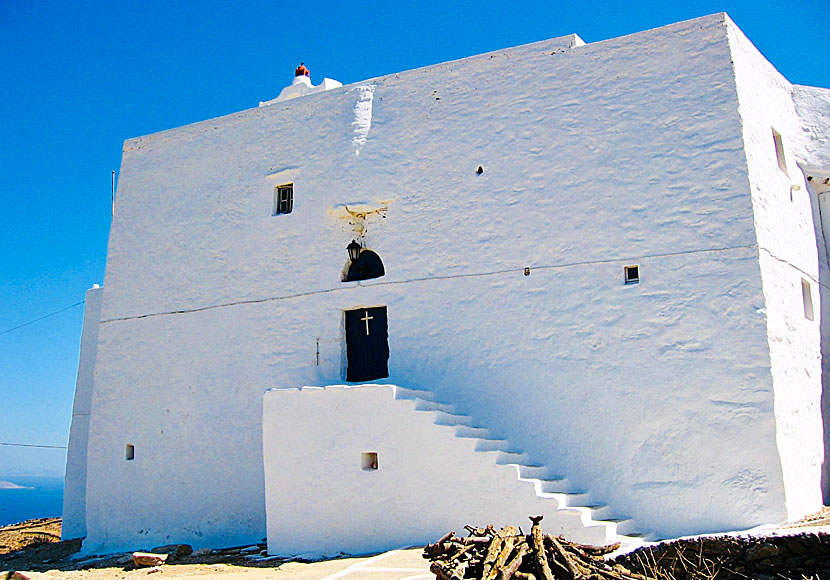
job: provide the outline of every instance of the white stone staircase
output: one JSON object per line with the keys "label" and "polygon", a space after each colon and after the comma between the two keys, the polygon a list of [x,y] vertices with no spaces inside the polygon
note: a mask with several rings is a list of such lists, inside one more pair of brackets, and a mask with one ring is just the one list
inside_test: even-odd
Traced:
{"label": "white stone staircase", "polygon": [[[435,425],[453,430],[455,437],[475,440],[475,452],[492,455],[493,463],[506,469],[513,468],[518,481],[533,488],[541,514],[554,516],[545,521],[546,533],[557,533],[557,526],[563,531],[580,527],[585,528],[588,534],[582,534],[582,542],[587,538],[593,543],[604,544],[619,542],[625,550],[644,544],[645,534],[637,533],[632,519],[614,519],[609,506],[593,504],[588,493],[574,491],[567,479],[551,477],[547,466],[534,464],[526,453],[514,449],[508,440],[491,437],[488,429],[474,425],[470,416],[457,413],[453,405],[437,401],[434,392],[395,386],[395,399],[413,401],[415,411],[432,414]],[[469,522],[474,525],[483,525],[489,522]],[[518,526],[524,522],[514,522]]]}

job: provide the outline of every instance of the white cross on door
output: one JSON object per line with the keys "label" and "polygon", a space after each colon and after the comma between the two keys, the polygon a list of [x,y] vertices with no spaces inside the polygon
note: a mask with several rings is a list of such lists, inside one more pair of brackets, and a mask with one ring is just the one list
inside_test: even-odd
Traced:
{"label": "white cross on door", "polygon": [[366,335],[368,336],[370,335],[369,324],[369,320],[373,320],[374,317],[370,316],[369,317],[368,310],[365,311],[365,316],[359,320],[364,321],[365,321],[366,331]]}

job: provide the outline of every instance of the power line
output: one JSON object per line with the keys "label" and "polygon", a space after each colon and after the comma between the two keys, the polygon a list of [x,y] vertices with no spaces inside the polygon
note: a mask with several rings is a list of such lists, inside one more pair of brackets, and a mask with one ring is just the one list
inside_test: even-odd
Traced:
{"label": "power line", "polygon": [[32,444],[10,443],[0,442],[0,446],[12,446],[19,447],[38,448],[61,449],[67,449],[67,446],[60,446],[46,445]]}
{"label": "power line", "polygon": [[6,334],[50,317],[58,314],[70,309],[78,306],[84,304],[85,300],[81,300],[81,301],[35,319],[5,330],[0,332],[0,336]]}
{"label": "power line", "polygon": [[[389,286],[416,283],[428,281],[486,277],[498,275],[512,274],[524,272],[526,266],[522,266],[493,271],[462,273],[398,280],[370,281],[364,284],[357,282],[357,286],[341,286],[299,293],[238,301],[171,311],[154,312],[100,320],[101,324],[141,319],[153,317],[184,314],[242,305],[247,305],[298,298],[329,293],[349,291],[357,287]],[[755,243],[737,246],[697,249],[637,256],[622,257],[543,265],[528,265],[534,270],[560,269],[581,266],[628,262],[632,262],[644,259],[649,259],[718,252],[725,252],[756,248]]]}

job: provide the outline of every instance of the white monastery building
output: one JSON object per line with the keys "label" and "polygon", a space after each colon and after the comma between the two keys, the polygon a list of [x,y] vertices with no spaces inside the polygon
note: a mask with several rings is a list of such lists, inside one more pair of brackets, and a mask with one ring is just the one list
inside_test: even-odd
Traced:
{"label": "white monastery building", "polygon": [[649,539],[744,528],[801,517],[820,508],[827,485],[825,438],[830,396],[830,216],[830,90],[792,85],[771,66],[724,13],[589,45],[572,35],[346,85],[300,78],[278,98],[239,113],[125,141],[104,285],[88,291],[68,459],[63,536],[84,538],[85,553],[100,553],[183,541],[199,548],[267,541],[272,554],[364,552],[430,541],[465,524],[528,525],[527,515],[544,514],[545,531],[599,544],[633,533]]}

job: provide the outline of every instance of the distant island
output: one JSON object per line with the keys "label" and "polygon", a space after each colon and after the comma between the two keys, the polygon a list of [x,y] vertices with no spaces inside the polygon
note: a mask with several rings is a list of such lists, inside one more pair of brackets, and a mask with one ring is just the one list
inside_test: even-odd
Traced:
{"label": "distant island", "polygon": [[23,489],[35,489],[31,487],[22,486],[9,481],[0,480],[0,490]]}

